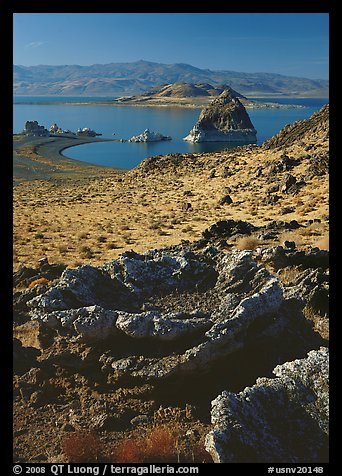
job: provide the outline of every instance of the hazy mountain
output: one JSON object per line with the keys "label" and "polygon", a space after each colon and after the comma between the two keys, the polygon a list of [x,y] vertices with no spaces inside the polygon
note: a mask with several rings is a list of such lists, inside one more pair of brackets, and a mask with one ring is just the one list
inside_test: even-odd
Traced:
{"label": "hazy mountain", "polygon": [[138,94],[156,86],[162,84],[185,82],[190,83],[209,83],[215,86],[227,84],[241,93],[248,96],[261,96],[266,94],[283,95],[297,95],[323,97],[327,97],[329,84],[327,80],[314,80],[269,73],[245,73],[230,71],[215,71],[207,69],[202,69],[186,64],[162,64],[140,60],[136,62],[126,63],[95,64],[90,66],[70,65],[53,66],[41,65],[28,67],[24,66],[14,65],[14,78],[13,91],[15,95],[92,95],[115,96],[129,94]]}

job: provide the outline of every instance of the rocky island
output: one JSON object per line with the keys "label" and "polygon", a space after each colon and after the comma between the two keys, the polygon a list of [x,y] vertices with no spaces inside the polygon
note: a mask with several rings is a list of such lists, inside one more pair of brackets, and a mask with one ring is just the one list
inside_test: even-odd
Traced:
{"label": "rocky island", "polygon": [[164,107],[183,107],[202,108],[206,106],[226,90],[230,90],[247,109],[280,109],[303,108],[303,105],[285,104],[274,102],[266,102],[250,99],[235,90],[226,84],[214,86],[208,83],[196,83],[196,84],[184,82],[173,83],[156,86],[145,92],[139,95],[123,96],[117,98],[106,104],[116,105]]}
{"label": "rocky island", "polygon": [[144,130],[144,132],[136,136],[133,136],[130,140],[129,138],[128,142],[156,142],[160,141],[171,140],[171,136],[165,136],[159,132],[155,132],[151,131],[148,128]]}
{"label": "rocky island", "polygon": [[191,142],[228,142],[251,143],[256,142],[256,131],[244,107],[232,89],[226,89],[202,111],[196,124],[184,140]]}

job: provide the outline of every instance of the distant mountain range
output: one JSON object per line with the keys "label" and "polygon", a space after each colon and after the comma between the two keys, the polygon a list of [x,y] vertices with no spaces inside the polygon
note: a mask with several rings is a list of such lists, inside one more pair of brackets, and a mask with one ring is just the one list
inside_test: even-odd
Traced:
{"label": "distant mountain range", "polygon": [[24,66],[14,65],[13,94],[18,95],[113,96],[139,94],[158,85],[183,82],[192,83],[209,83],[215,86],[226,84],[246,96],[290,96],[329,97],[329,84],[328,80],[300,78],[272,73],[246,73],[231,71],[215,71],[207,69],[202,69],[186,64],[163,64],[141,60],[136,62],[124,63],[97,64],[89,66],[72,65],[50,66],[46,65],[30,66]]}

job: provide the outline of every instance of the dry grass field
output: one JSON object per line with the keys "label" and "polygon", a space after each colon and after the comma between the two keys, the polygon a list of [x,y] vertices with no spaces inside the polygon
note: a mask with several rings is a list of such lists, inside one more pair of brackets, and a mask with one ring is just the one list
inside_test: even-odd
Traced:
{"label": "dry grass field", "polygon": [[[14,270],[18,269],[21,265],[36,266],[38,258],[47,257],[50,262],[67,264],[70,268],[85,263],[98,265],[115,258],[125,250],[130,249],[141,252],[178,243],[182,240],[195,240],[200,238],[203,231],[214,222],[225,219],[241,219],[257,225],[263,225],[272,220],[296,220],[306,227],[282,235],[280,242],[286,239],[295,241],[298,247],[317,246],[327,248],[328,220],[328,176],[314,176],[295,194],[276,192],[277,201],[269,200],[271,189],[285,180],[286,171],[270,176],[268,172],[272,163],[277,163],[284,152],[291,158],[300,158],[300,163],[290,171],[300,182],[311,161],[303,147],[296,145],[284,150],[266,150],[261,147],[247,147],[215,153],[184,156],[176,163],[174,157],[165,156],[159,159],[162,163],[161,167],[148,167],[143,164],[137,168],[124,174],[113,171],[77,178],[19,181],[14,188]],[[233,203],[222,203],[221,199],[228,194]],[[326,144],[322,144],[322,150],[326,148]],[[308,220],[316,220],[309,225]],[[314,151],[319,154],[319,147]]]}

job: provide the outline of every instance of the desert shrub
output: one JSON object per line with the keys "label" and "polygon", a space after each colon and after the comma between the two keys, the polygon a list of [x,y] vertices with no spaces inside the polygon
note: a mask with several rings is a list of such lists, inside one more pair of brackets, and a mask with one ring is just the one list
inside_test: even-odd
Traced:
{"label": "desert shrub", "polygon": [[113,458],[116,463],[136,463],[159,462],[177,462],[177,452],[176,448],[177,444],[176,438],[172,435],[169,429],[163,426],[159,426],[152,429],[145,438],[134,438],[121,441],[114,449]]}
{"label": "desert shrub", "polygon": [[320,334],[323,339],[329,340],[329,318],[326,314],[322,315],[319,311],[314,309],[311,305],[306,305],[303,310],[303,315],[304,313],[305,318],[313,323],[313,329]]}
{"label": "desert shrub", "polygon": [[41,278],[35,279],[35,280],[30,283],[29,282],[28,288],[32,289],[35,285],[40,284],[48,284],[50,281],[47,279],[43,277]]}
{"label": "desert shrub", "polygon": [[62,451],[67,458],[69,463],[85,463],[98,462],[100,458],[100,448],[101,448],[99,439],[91,433],[86,431],[76,431],[65,436],[62,441]]}
{"label": "desert shrub", "polygon": [[97,240],[99,243],[103,243],[106,242],[107,238],[107,237],[103,235],[99,235],[97,238]]}
{"label": "desert shrub", "polygon": [[58,248],[58,249],[60,253],[60,254],[64,254],[67,253],[68,249],[69,248],[65,245],[60,245]]}
{"label": "desert shrub", "polygon": [[117,249],[121,247],[115,242],[109,242],[108,244],[107,242],[106,248],[109,250],[113,249]]}
{"label": "desert shrub", "polygon": [[278,271],[278,275],[281,281],[286,285],[290,285],[294,283],[295,281],[300,275],[302,271],[299,267],[293,266],[288,266],[284,268],[283,268]]}
{"label": "desert shrub", "polygon": [[186,441],[186,437],[180,424],[176,422],[170,423],[153,427],[144,437],[141,437],[122,440],[114,447],[111,460],[116,463],[196,463],[211,463],[212,459],[205,449],[203,442],[196,442],[190,445]]}
{"label": "desert shrub", "polygon": [[80,249],[81,256],[84,258],[92,258],[93,256],[93,252],[90,247],[83,245],[85,246],[81,246]]}
{"label": "desert shrub", "polygon": [[118,444],[114,449],[112,456],[113,461],[116,463],[144,463],[143,450],[143,441],[139,439],[125,439]]}
{"label": "desert shrub", "polygon": [[316,246],[322,250],[329,250],[329,236],[327,235],[322,237],[317,241]]}
{"label": "desert shrub", "polygon": [[236,241],[236,245],[238,249],[243,250],[254,250],[258,247],[260,243],[258,239],[251,235],[247,235],[249,236],[244,236],[240,238]]}
{"label": "desert shrub", "polygon": [[155,230],[159,229],[162,225],[163,224],[159,221],[157,222],[153,222],[149,225],[149,229],[154,230]]}
{"label": "desert shrub", "polygon": [[177,452],[178,444],[177,437],[173,434],[167,426],[160,426],[156,427],[151,431],[146,440],[145,455],[145,462],[177,462],[178,450]]}

